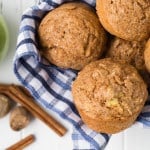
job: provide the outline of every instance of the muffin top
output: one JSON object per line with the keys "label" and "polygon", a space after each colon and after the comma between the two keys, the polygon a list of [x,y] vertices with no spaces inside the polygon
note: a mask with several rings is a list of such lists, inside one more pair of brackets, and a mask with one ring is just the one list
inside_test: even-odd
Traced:
{"label": "muffin top", "polygon": [[127,63],[132,65],[137,68],[135,69],[141,70],[145,70],[144,53],[145,46],[146,42],[146,40],[140,42],[136,41],[129,41],[121,39],[117,37],[116,37],[111,40],[110,45],[106,53],[106,57],[109,57],[116,60],[123,60]]}
{"label": "muffin top", "polygon": [[79,74],[74,82],[72,86],[72,91],[73,97],[76,107],[84,112],[88,116],[91,118],[102,118],[102,120],[120,120],[127,119],[128,117],[133,115],[141,110],[147,97],[147,92],[146,85],[134,67],[125,63],[121,61],[117,61],[113,60],[106,58],[108,59],[102,59],[98,61],[93,62],[86,66]]}
{"label": "muffin top", "polygon": [[150,0],[123,0],[119,1],[115,0],[97,0],[96,3],[96,5],[97,13],[99,17],[101,22],[105,28],[107,30],[114,35],[115,35],[123,39],[133,41],[133,40],[138,41],[140,41],[146,39],[150,36]]}
{"label": "muffin top", "polygon": [[82,69],[84,66],[90,62],[99,58],[103,50],[103,47],[105,43],[106,39],[106,34],[102,26],[101,25],[94,9],[84,3],[73,2],[69,3],[63,4],[62,5],[48,13],[43,19],[40,24],[38,32],[39,34],[40,43],[41,47],[41,54],[45,57],[52,63],[60,67],[65,68],[70,68],[78,70]]}

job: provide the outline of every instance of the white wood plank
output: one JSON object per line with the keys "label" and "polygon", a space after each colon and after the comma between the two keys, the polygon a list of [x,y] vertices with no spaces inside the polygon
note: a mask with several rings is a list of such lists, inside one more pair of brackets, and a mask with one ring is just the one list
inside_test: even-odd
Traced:
{"label": "white wood plank", "polygon": [[[18,30],[20,19],[21,16],[20,15],[22,10],[21,9],[21,1],[19,0],[12,0],[14,1],[6,0],[0,0],[1,12],[3,15],[6,21],[9,31],[10,40],[10,44],[9,49],[7,55],[4,60],[4,61],[0,63],[0,83],[17,83],[17,80],[13,72],[13,57],[15,52],[16,46],[16,42]],[[12,144],[20,139],[20,133],[22,132],[16,132],[12,130],[9,126],[9,113],[8,116],[3,119],[0,120],[0,148],[3,149]]]}
{"label": "white wood plank", "polygon": [[106,150],[148,150],[150,146],[149,140],[150,136],[150,129],[148,128],[142,128],[138,126],[134,126],[134,125],[124,131],[120,133],[113,135],[110,140],[106,148]]}
{"label": "white wood plank", "polygon": [[125,140],[124,150],[149,150],[150,148],[150,140],[149,142],[150,136],[150,129],[147,128],[147,129],[132,126],[132,127],[126,130],[125,133],[125,138],[124,142]]}
{"label": "white wood plank", "polygon": [[123,147],[124,143],[124,133],[122,132],[115,134],[112,135],[108,143],[108,145],[107,145],[105,150],[123,150],[124,146]]}
{"label": "white wood plank", "polygon": [[32,6],[36,4],[37,1],[35,0],[22,0],[22,6],[23,10],[26,10],[27,8]]}
{"label": "white wood plank", "polygon": [[40,0],[35,0],[35,3],[38,4],[39,4]]}
{"label": "white wood plank", "polygon": [[26,148],[26,150],[35,150],[50,149],[52,148],[54,150],[71,150],[72,148],[71,134],[71,127],[72,126],[68,127],[68,123],[66,123],[62,120],[58,120],[61,122],[69,129],[67,133],[62,137],[60,137],[52,130],[42,122],[36,119],[30,124],[30,125],[23,130],[22,138],[30,134],[34,134],[36,138],[36,142],[35,142]]}
{"label": "white wood plank", "polygon": [[[13,58],[16,48],[16,43],[18,31],[20,19],[21,18],[21,14],[22,10],[21,5],[22,5],[20,0],[12,0],[14,1],[6,0],[1,0],[1,5],[2,13],[6,21],[8,27],[10,39],[9,49],[7,55],[2,63],[0,63],[0,71],[1,69],[0,76],[0,81],[3,82],[13,82],[13,81],[17,82],[16,78],[13,72]],[[6,79],[6,76],[10,76],[8,77]]]}
{"label": "white wood plank", "polygon": [[20,139],[20,132],[13,131],[10,127],[9,122],[9,113],[7,116],[2,119],[0,119],[0,149],[3,149],[7,147]]}

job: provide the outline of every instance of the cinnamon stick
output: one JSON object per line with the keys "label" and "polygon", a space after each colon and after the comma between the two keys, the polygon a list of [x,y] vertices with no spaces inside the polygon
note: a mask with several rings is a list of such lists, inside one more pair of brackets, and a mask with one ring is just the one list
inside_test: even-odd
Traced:
{"label": "cinnamon stick", "polygon": [[28,136],[14,144],[7,148],[5,149],[8,150],[21,150],[33,142],[35,139],[34,135],[30,135]]}
{"label": "cinnamon stick", "polygon": [[29,111],[36,117],[40,119],[42,121],[52,129],[60,136],[63,136],[66,132],[67,131],[65,127],[63,126],[51,116],[46,112],[37,104],[35,102],[33,98],[27,94],[26,94],[21,90],[19,86],[15,85],[11,85],[5,86],[7,85],[1,85],[0,83],[0,93],[2,93],[8,96],[12,99],[18,103],[19,103],[23,106]]}

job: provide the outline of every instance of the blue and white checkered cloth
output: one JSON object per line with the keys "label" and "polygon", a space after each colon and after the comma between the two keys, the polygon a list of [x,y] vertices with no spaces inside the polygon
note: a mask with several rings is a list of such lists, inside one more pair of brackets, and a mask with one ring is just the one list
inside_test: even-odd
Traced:
{"label": "blue and white checkered cloth", "polygon": [[[72,137],[73,145],[73,150],[100,150],[104,149],[108,142],[110,137],[110,135],[105,134],[96,132],[90,129],[84,124],[79,115],[76,109],[72,99],[71,91],[71,87],[72,81],[76,78],[77,72],[73,70],[68,70],[62,69],[46,62],[40,55],[38,49],[38,44],[36,40],[37,28],[40,22],[42,17],[49,11],[55,8],[66,0],[43,0],[37,5],[27,9],[22,16],[18,38],[17,44],[17,48],[14,59],[14,70],[15,74],[19,80],[31,93],[37,102],[38,102],[45,107],[48,111],[49,109],[55,112],[61,117],[69,122],[73,127]],[[145,107],[144,107],[143,111],[137,120],[138,124],[145,126],[150,126],[150,103],[148,100]],[[83,1],[95,7],[95,0],[85,0]]]}

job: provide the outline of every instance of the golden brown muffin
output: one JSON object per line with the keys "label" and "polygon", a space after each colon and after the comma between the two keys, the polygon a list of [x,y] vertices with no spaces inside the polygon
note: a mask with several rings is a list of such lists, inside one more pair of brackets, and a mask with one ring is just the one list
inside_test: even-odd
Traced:
{"label": "golden brown muffin", "polygon": [[117,37],[114,37],[111,41],[108,49],[106,53],[106,57],[109,57],[115,60],[120,60],[124,61],[129,64],[133,65],[139,72],[141,76],[142,76],[148,87],[150,87],[150,76],[146,68],[144,60],[144,51],[146,43],[146,40],[138,42],[139,41],[129,41],[121,39]]}
{"label": "golden brown muffin", "polygon": [[150,74],[150,39],[149,39],[146,44],[145,50],[144,53],[144,58],[146,67]]}
{"label": "golden brown muffin", "polygon": [[96,0],[96,5],[97,13],[102,24],[107,31],[116,36],[126,40],[133,41],[141,41],[148,38],[150,35],[150,0],[123,0],[119,1],[115,0]]}
{"label": "golden brown muffin", "polygon": [[60,67],[66,68],[70,68],[78,70],[82,69],[82,68],[90,62],[98,59],[102,53],[103,49],[106,39],[106,33],[100,23],[95,11],[89,6],[86,4],[82,3],[72,2],[73,3],[68,3],[64,4],[50,12],[44,17],[40,24],[38,32],[39,34],[40,43],[42,47],[42,54],[52,63]]}
{"label": "golden brown muffin", "polygon": [[145,68],[144,56],[144,52],[146,41],[146,40],[140,42],[134,41],[129,41],[121,39],[117,37],[115,37],[111,40],[110,45],[106,53],[106,57],[109,57],[116,60],[124,60],[125,62],[130,64],[137,68],[139,70],[144,70]]}
{"label": "golden brown muffin", "polygon": [[147,98],[148,94],[146,85],[143,80],[134,67],[121,61],[117,61],[106,58],[98,61],[93,62],[87,65],[83,70],[79,72],[79,74],[74,82],[72,86],[72,93],[75,104],[83,121],[92,129],[99,132],[108,133],[116,133],[132,125],[141,111]]}

